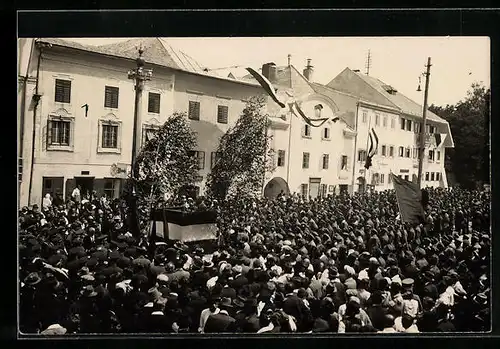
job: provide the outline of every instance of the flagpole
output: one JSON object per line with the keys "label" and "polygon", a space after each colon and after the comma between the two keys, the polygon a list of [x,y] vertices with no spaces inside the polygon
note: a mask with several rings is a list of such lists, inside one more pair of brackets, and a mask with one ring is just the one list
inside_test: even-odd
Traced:
{"label": "flagpole", "polygon": [[425,74],[426,78],[425,85],[423,110],[422,114],[423,118],[422,127],[420,131],[420,138],[419,159],[418,174],[417,181],[419,188],[421,188],[423,164],[425,149],[425,140],[426,118],[427,111],[428,95],[429,82],[431,62],[431,57],[428,57],[428,61],[426,66],[427,70]]}
{"label": "flagpole", "polygon": [[[366,148],[365,159],[365,165],[367,160],[368,154],[369,141],[369,137],[371,126],[371,121],[372,115],[370,114],[368,127],[367,134]],[[368,169],[365,168],[364,175],[364,192],[366,193],[367,184],[366,181],[366,176]]]}

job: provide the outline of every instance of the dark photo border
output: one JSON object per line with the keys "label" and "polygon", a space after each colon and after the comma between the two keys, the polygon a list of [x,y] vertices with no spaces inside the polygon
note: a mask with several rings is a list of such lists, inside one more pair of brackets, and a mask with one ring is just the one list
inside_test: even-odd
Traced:
{"label": "dark photo border", "polygon": [[[491,114],[495,115],[500,108],[498,97],[500,89],[498,76],[500,29],[500,10],[421,9],[321,10],[302,9],[298,10],[140,10],[61,11],[24,11],[15,13],[13,24],[17,31],[9,41],[9,47],[17,47],[17,37],[135,37],[262,36],[454,36],[489,36],[491,41],[491,89],[493,93],[491,104]],[[500,196],[499,190],[495,184],[497,175],[495,164],[498,157],[496,134],[498,118],[491,117],[491,176],[493,200],[492,205],[492,288],[493,330],[491,334],[459,334],[438,336],[418,335],[419,341],[403,342],[403,336],[319,335],[283,336],[240,336],[218,335],[214,337],[202,336],[168,336],[166,341],[150,336],[134,337],[86,336],[45,340],[24,340],[22,345],[33,345],[39,348],[51,346],[72,347],[106,346],[120,348],[158,346],[164,347],[204,348],[208,347],[221,348],[228,345],[255,347],[291,347],[312,348],[320,345],[336,346],[385,345],[390,348],[433,345],[468,348],[487,345],[481,338],[500,335],[500,312],[499,273],[495,272],[500,240],[494,233],[498,226],[498,217],[494,213],[498,204],[495,198]],[[2,147],[2,158],[5,164],[4,177],[4,188],[9,189],[9,198],[4,200],[5,225],[3,235],[4,253],[2,257],[4,274],[2,305],[0,317],[2,321],[1,334],[14,340],[17,336],[17,284],[11,280],[16,279],[17,257],[15,250],[17,225],[16,189],[17,183],[17,158],[14,132],[7,132],[1,140],[12,145]],[[372,343],[358,343],[364,337]],[[452,338],[461,338],[460,342],[450,342]],[[417,336],[404,336],[404,338],[416,338]],[[7,100],[18,100],[13,96]]]}

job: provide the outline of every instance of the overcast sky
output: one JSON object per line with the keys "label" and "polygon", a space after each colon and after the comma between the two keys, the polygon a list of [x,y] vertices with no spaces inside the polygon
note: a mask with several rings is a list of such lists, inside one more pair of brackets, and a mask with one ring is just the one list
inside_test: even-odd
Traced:
{"label": "overcast sky", "polygon": [[[165,38],[171,46],[184,52],[208,68],[223,68],[237,65],[259,68],[264,62],[273,62],[279,65],[287,65],[287,54],[292,54],[291,63],[301,72],[306,63],[306,59],[310,58],[314,67],[314,82],[326,84],[345,68],[365,70],[368,49],[371,53],[371,62],[370,75],[383,81],[417,102],[423,105],[423,92],[416,91],[418,84],[418,76],[426,70],[427,57],[431,57],[432,62],[429,93],[429,104],[433,103],[439,105],[453,104],[464,98],[472,83],[481,82],[488,87],[490,86],[490,44],[488,37],[386,37],[360,38],[324,37],[297,37],[275,38]],[[100,45],[125,40],[121,38],[70,39],[85,44]],[[246,75],[244,68],[230,69],[237,76]],[[422,76],[422,91],[424,87],[424,80]]]}

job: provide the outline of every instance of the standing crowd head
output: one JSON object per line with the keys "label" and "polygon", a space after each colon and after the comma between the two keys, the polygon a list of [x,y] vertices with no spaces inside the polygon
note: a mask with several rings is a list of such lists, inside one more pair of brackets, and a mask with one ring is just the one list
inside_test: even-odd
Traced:
{"label": "standing crowd head", "polygon": [[398,208],[394,192],[330,196],[307,201],[295,194],[271,199],[236,198],[221,202],[207,198],[189,199],[182,197],[171,199],[168,205],[190,210],[215,210],[218,214],[218,237],[211,247],[195,243],[188,246],[180,242],[154,243],[147,236],[135,237],[129,232],[127,206],[120,200],[109,200],[75,190],[66,203],[46,195],[41,207],[22,208],[19,214],[20,294],[20,332],[48,335],[80,333],[314,333],[318,332],[357,333],[396,333],[486,331],[490,330],[490,252],[489,193],[456,189],[430,189],[425,224],[409,225],[397,221]]}

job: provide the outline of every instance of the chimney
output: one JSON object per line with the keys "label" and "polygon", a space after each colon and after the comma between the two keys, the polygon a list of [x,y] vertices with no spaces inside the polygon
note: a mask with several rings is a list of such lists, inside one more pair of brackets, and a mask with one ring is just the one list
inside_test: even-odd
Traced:
{"label": "chimney", "polygon": [[276,82],[277,78],[277,68],[275,64],[276,63],[271,62],[269,63],[267,63],[263,64],[262,69],[262,75],[268,79],[269,81],[273,83]]}
{"label": "chimney", "polygon": [[288,65],[290,68],[291,62],[291,54],[288,54]]}
{"label": "chimney", "polygon": [[307,65],[305,69],[303,70],[303,74],[308,81],[312,81],[313,73],[313,66],[311,66],[311,59],[307,59]]}

